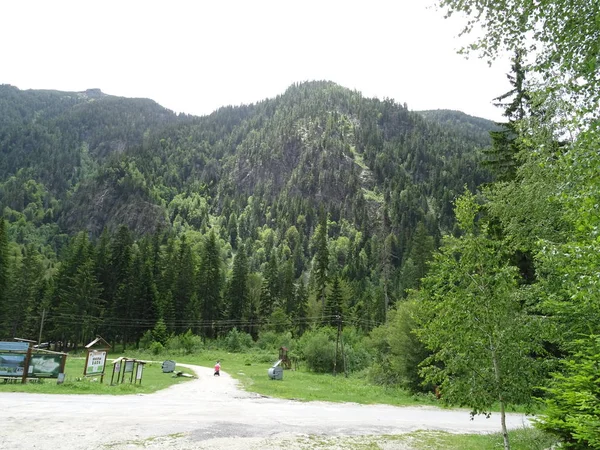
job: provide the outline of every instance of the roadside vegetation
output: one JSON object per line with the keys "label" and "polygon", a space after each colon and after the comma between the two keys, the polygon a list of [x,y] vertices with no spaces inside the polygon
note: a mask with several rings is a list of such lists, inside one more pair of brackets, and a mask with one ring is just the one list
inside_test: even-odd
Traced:
{"label": "roadside vegetation", "polygon": [[[110,360],[107,365],[103,381],[97,376],[83,377],[85,358],[70,355],[66,360],[64,384],[57,384],[57,379],[41,379],[37,382],[30,382],[26,384],[21,384],[20,380],[9,383],[0,382],[0,392],[23,392],[45,394],[95,394],[112,395],[145,394],[152,393],[170,386],[191,379],[186,377],[178,377],[171,374],[162,373],[161,363],[148,362],[144,367],[142,381],[135,384],[130,383],[127,376],[124,382],[116,384],[116,375],[112,386],[111,379],[113,366]],[[192,374],[188,368],[177,367],[177,371]]]}

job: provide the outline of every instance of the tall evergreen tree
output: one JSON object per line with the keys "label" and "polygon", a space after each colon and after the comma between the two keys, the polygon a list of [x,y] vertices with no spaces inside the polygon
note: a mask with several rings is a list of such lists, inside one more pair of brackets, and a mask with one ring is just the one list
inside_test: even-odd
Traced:
{"label": "tall evergreen tree", "polygon": [[339,276],[334,276],[330,292],[327,298],[324,311],[324,318],[327,323],[332,326],[337,326],[342,319],[343,311],[343,295],[340,283]]}
{"label": "tall evergreen tree", "polygon": [[215,233],[212,229],[209,234],[205,237],[198,274],[198,293],[197,297],[201,305],[202,311],[201,317],[205,324],[203,331],[203,335],[210,338],[215,337],[216,331],[212,324],[219,319],[222,308],[221,292],[222,284],[222,267],[220,253]]}
{"label": "tall evergreen tree", "polygon": [[263,276],[264,280],[261,292],[260,311],[260,315],[262,319],[268,318],[274,310],[275,306],[279,305],[279,275],[275,253],[274,251],[269,250],[267,254],[267,262]]}
{"label": "tall evergreen tree", "polygon": [[295,297],[295,302],[296,306],[295,317],[296,328],[298,336],[300,336],[308,329],[309,325],[308,320],[308,293],[303,279],[301,278],[298,283],[296,290]]}
{"label": "tall evergreen tree", "polygon": [[176,332],[181,333],[186,331],[187,314],[190,312],[189,308],[189,304],[196,291],[196,279],[194,259],[191,250],[191,248],[186,239],[185,234],[180,237],[179,248],[176,265],[177,270],[173,294],[173,298],[175,310],[175,314]]}
{"label": "tall evergreen tree", "polygon": [[492,139],[492,146],[484,152],[488,158],[483,163],[495,173],[497,181],[508,181],[515,178],[518,164],[517,155],[519,151],[518,137],[518,124],[525,116],[529,106],[530,98],[525,86],[525,69],[522,62],[523,54],[521,50],[517,50],[513,59],[512,73],[507,75],[512,87],[508,92],[498,97],[496,105],[505,108],[504,115],[508,121],[498,124],[501,129],[489,132]]}
{"label": "tall evergreen tree", "polygon": [[6,304],[8,287],[9,264],[8,245],[8,238],[5,220],[0,217],[0,311],[4,312],[0,320],[0,334],[3,335],[8,332],[7,328],[8,328],[6,319],[8,310],[8,305]]}
{"label": "tall evergreen tree", "polygon": [[240,244],[234,259],[231,277],[227,291],[228,310],[227,317],[230,321],[232,327],[240,327],[247,305],[248,291],[247,287],[248,267],[245,245]]}
{"label": "tall evergreen tree", "polygon": [[108,303],[107,307],[108,321],[107,323],[108,335],[112,338],[119,335],[124,346],[129,342],[130,329],[126,326],[132,321],[136,319],[132,314],[131,307],[131,301],[133,297],[133,273],[132,269],[133,257],[132,249],[133,241],[129,229],[125,226],[120,226],[111,244],[111,255],[110,259],[111,273],[111,283],[109,287]]}
{"label": "tall evergreen tree", "polygon": [[327,214],[322,210],[320,217],[319,223],[315,232],[314,244],[315,250],[315,255],[313,269],[314,285],[317,297],[321,304],[324,309],[326,296],[326,290],[328,279],[329,253],[328,248],[327,223]]}
{"label": "tall evergreen tree", "polygon": [[40,293],[42,285],[43,273],[43,268],[40,259],[40,255],[31,243],[22,249],[23,254],[21,259],[14,271],[13,282],[13,287],[9,292],[8,311],[12,311],[11,317],[12,321],[11,330],[13,336],[26,337],[32,340],[35,336],[36,325],[39,323],[39,318],[41,297]]}

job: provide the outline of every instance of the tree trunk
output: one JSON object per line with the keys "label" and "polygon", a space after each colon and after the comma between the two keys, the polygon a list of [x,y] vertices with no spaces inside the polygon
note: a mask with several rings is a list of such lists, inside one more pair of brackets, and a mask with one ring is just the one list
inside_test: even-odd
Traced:
{"label": "tree trunk", "polygon": [[499,392],[498,395],[501,411],[501,422],[502,432],[504,444],[504,450],[510,450],[510,446],[508,432],[506,426],[506,422],[505,405],[502,394],[502,388],[499,365],[498,362],[497,355],[494,347],[492,343],[492,359],[496,384]]}
{"label": "tree trunk", "polygon": [[502,432],[504,444],[504,449],[506,450],[510,450],[510,446],[508,433],[506,425],[505,405],[501,395],[500,394],[499,402],[500,400],[501,416],[501,420]]}

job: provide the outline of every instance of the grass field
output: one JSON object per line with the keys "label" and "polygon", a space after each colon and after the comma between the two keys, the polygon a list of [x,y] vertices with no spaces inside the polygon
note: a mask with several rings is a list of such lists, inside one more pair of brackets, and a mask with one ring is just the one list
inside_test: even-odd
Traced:
{"label": "grass field", "polygon": [[[56,379],[42,379],[38,382],[31,382],[26,384],[16,383],[4,383],[0,380],[0,392],[22,392],[56,394],[97,394],[118,395],[144,393],[150,393],[190,379],[185,377],[175,377],[171,374],[162,373],[161,363],[147,363],[144,367],[141,383],[131,384],[127,376],[124,382],[114,386],[110,386],[113,367],[111,361],[107,363],[103,382],[100,382],[100,376],[83,377],[85,358],[69,356],[66,361],[65,374],[65,380],[63,384],[58,385]],[[175,370],[191,373],[188,369],[179,367]]]}
{"label": "grass field", "polygon": [[[401,435],[381,436],[318,436],[312,435],[287,441],[282,441],[282,446],[289,445],[294,445],[298,448],[316,450],[340,449],[373,450],[392,448],[408,448],[416,450],[501,450],[503,446],[503,440],[500,433],[481,435],[474,435],[454,434],[442,432],[420,431]],[[554,439],[536,429],[530,428],[510,431],[509,436],[512,450],[546,450],[556,443]]]}
{"label": "grass field", "polygon": [[276,354],[271,355],[267,353],[257,354],[239,354],[211,351],[196,355],[181,357],[179,362],[212,367],[217,359],[221,362],[222,370],[240,381],[244,389],[263,395],[305,401],[316,400],[338,402],[354,402],[364,404],[373,404],[380,403],[401,406],[423,404],[435,404],[435,399],[431,396],[422,395],[416,396],[397,388],[387,388],[368,383],[365,378],[358,375],[353,375],[346,379],[342,373],[335,377],[330,374],[317,374],[306,371],[301,367],[297,370],[284,370],[284,379],[280,381],[268,379],[267,371],[275,361]]}

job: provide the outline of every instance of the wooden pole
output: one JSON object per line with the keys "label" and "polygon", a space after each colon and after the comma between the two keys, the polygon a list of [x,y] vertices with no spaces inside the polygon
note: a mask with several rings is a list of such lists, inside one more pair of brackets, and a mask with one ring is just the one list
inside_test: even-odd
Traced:
{"label": "wooden pole", "polygon": [[41,344],[42,334],[45,317],[45,309],[43,309],[42,314],[40,328],[38,340],[38,346],[42,345]]}

